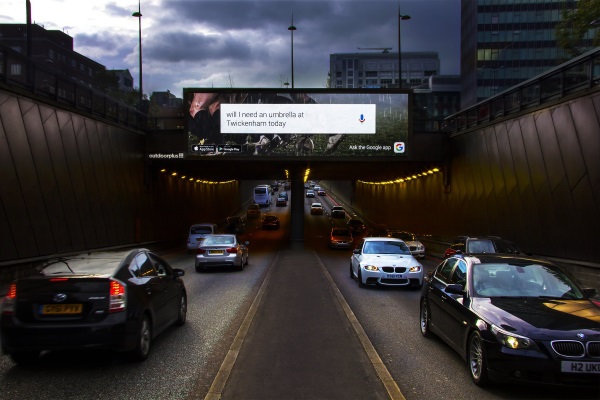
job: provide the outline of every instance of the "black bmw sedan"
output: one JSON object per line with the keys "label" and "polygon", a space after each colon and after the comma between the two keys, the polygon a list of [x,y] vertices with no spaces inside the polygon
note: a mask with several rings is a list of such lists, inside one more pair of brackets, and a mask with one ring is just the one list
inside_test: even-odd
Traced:
{"label": "black bmw sedan", "polygon": [[600,386],[600,307],[589,298],[595,294],[595,289],[581,289],[557,266],[550,262],[532,257],[491,255],[463,256],[449,257],[425,278],[420,304],[420,329],[423,336],[437,335],[467,361],[471,377],[475,384],[484,386],[491,381],[509,381],[582,386]]}
{"label": "black bmw sedan", "polygon": [[104,252],[51,260],[41,267],[38,275],[20,279],[12,283],[0,309],[0,328],[2,351],[18,363],[34,361],[44,350],[66,350],[96,348],[105,348],[128,352],[134,360],[142,361],[147,358],[153,338],[172,325],[184,325],[187,314],[187,298],[185,286],[181,278],[184,274],[184,270],[172,268],[164,259],[146,249],[137,249],[124,252]]}

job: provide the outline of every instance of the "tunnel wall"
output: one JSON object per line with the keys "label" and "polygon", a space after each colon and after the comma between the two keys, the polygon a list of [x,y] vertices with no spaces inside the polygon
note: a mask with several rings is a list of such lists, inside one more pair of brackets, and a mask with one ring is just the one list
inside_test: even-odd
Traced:
{"label": "tunnel wall", "polygon": [[447,174],[439,173],[407,182],[390,185],[370,185],[356,182],[354,198],[359,202],[354,206],[370,220],[423,234],[436,234],[449,239],[457,235],[497,235],[514,241],[527,251],[536,254],[595,263],[600,263],[600,254],[597,249],[600,231],[600,93],[596,91],[575,99],[452,136],[450,142],[450,161]]}
{"label": "tunnel wall", "polygon": [[191,182],[164,174],[148,174],[145,165],[145,137],[138,132],[117,126],[52,105],[0,89],[0,264],[9,264],[16,259],[21,261],[50,255],[142,243],[179,237],[185,238],[190,224],[203,221],[211,215],[223,218],[233,209],[239,206],[239,181],[218,185]]}

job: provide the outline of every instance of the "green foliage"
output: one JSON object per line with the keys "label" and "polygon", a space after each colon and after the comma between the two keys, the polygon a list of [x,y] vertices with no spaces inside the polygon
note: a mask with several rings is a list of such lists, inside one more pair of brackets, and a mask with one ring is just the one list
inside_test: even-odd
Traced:
{"label": "green foliage", "polygon": [[590,44],[585,44],[584,40],[587,34],[592,35],[591,47],[600,46],[600,0],[579,0],[576,4],[576,9],[565,10],[562,15],[562,21],[558,23],[555,29],[558,43],[558,45],[567,51],[570,55],[575,56],[581,54],[587,50],[589,50]]}
{"label": "green foliage", "polygon": [[101,70],[94,75],[94,88],[115,99],[119,100],[129,106],[133,107],[137,107],[139,100],[139,90],[135,89],[129,90],[120,90],[118,78],[111,70]]}

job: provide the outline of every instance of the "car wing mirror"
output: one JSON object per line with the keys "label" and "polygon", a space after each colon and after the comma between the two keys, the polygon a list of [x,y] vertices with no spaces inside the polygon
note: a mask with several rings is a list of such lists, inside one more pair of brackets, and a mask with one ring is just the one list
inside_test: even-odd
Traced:
{"label": "car wing mirror", "polygon": [[185,271],[181,269],[176,268],[172,270],[175,277],[181,277],[185,275]]}
{"label": "car wing mirror", "polygon": [[449,284],[448,286],[447,284],[445,291],[448,293],[452,294],[456,294],[463,295],[465,292],[463,286],[459,284]]}
{"label": "car wing mirror", "polygon": [[359,249],[354,249],[353,252],[353,254],[361,254],[361,250]]}
{"label": "car wing mirror", "polygon": [[597,291],[595,288],[583,288],[582,291],[584,295],[586,298],[590,298],[596,295]]}

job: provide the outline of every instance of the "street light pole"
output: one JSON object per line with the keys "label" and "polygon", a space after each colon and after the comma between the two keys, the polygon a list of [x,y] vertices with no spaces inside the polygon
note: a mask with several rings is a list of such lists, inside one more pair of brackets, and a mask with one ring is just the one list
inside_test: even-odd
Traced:
{"label": "street light pole", "polygon": [[292,16],[291,24],[288,28],[288,29],[291,33],[291,82],[292,90],[294,87],[294,53],[293,38],[293,34],[296,29],[296,28],[293,24],[293,13]]}
{"label": "street light pole", "polygon": [[141,0],[138,0],[138,11],[131,14],[133,17],[137,17],[139,21],[139,92],[140,90],[139,99],[139,109],[142,110],[143,93],[142,74],[142,46],[141,23],[142,16],[141,11]]}
{"label": "street light pole", "polygon": [[398,87],[401,88],[403,87],[402,75],[401,54],[401,21],[404,20],[408,20],[412,17],[408,15],[404,15],[400,14],[400,3],[398,0],[398,62],[399,78]]}

